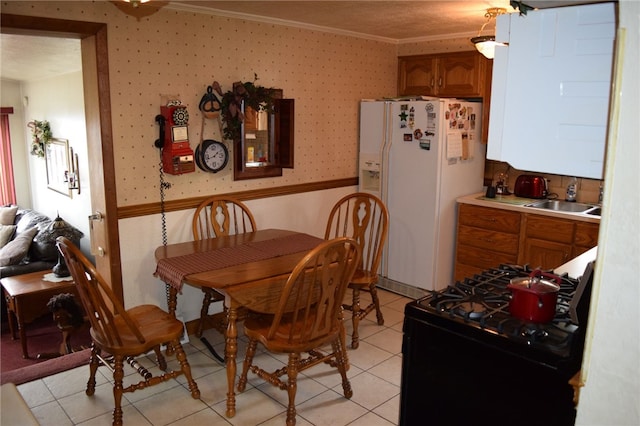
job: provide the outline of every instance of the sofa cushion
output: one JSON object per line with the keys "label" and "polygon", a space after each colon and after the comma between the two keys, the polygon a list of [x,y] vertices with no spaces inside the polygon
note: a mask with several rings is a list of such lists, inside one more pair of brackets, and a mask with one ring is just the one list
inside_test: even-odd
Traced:
{"label": "sofa cushion", "polygon": [[18,208],[18,206],[5,206],[0,208],[0,224],[5,225],[13,225]]}
{"label": "sofa cushion", "polygon": [[16,233],[20,233],[24,231],[33,227],[37,227],[38,231],[45,229],[52,221],[49,217],[43,214],[33,210],[25,209],[27,210],[19,210],[16,215],[16,220],[15,224],[17,225]]}
{"label": "sofa cushion", "polygon": [[26,229],[36,227],[38,232],[33,243],[32,243],[26,260],[31,261],[41,260],[48,261],[56,260],[58,254],[55,242],[44,241],[40,236],[40,232],[46,229],[53,221],[47,216],[34,210],[24,209],[20,209],[16,216],[17,233],[23,232]]}
{"label": "sofa cushion", "polygon": [[38,231],[38,229],[34,227],[18,234],[15,238],[0,249],[0,266],[5,266],[18,264],[26,257],[34,237]]}
{"label": "sofa cushion", "polygon": [[4,247],[12,238],[15,232],[16,226],[14,225],[4,225],[0,224],[0,248]]}

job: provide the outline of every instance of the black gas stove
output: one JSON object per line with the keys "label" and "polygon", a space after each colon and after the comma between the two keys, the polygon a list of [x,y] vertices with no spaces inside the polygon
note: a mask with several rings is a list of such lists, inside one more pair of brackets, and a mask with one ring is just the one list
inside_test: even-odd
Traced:
{"label": "black gas stove", "polygon": [[[405,309],[400,425],[425,424],[489,424],[570,425],[574,422],[573,390],[567,381],[580,369],[593,266],[591,262],[580,279],[559,275],[560,287],[554,320],[544,324],[532,323],[511,316],[509,312],[511,293],[507,286],[513,278],[530,276],[532,269],[525,265],[501,265],[455,283],[408,304]],[[529,410],[539,404],[540,410]],[[425,408],[432,414],[425,417]]]}

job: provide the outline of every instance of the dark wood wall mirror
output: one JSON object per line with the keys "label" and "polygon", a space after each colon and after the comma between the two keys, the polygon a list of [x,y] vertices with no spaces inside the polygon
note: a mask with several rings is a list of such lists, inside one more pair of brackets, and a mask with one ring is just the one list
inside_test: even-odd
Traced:
{"label": "dark wood wall mirror", "polygon": [[256,110],[243,104],[244,119],[242,123],[241,137],[234,142],[234,180],[239,180],[282,176],[282,168],[294,168],[294,99],[283,99],[281,90],[275,90],[273,98],[274,103],[272,111],[262,109]]}

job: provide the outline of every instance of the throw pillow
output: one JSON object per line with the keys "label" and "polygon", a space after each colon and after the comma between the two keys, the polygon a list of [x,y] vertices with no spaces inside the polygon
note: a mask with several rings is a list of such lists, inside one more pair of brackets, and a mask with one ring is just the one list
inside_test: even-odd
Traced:
{"label": "throw pillow", "polygon": [[16,227],[15,225],[4,225],[0,224],[0,248],[4,247],[11,239],[15,231]]}
{"label": "throw pillow", "polygon": [[9,206],[7,207],[0,207],[0,224],[5,225],[12,225],[14,224],[14,220],[18,209],[18,206]]}
{"label": "throw pillow", "polygon": [[0,249],[0,266],[14,265],[20,263],[27,254],[29,250],[32,240],[38,231],[35,227],[18,234],[15,238]]}

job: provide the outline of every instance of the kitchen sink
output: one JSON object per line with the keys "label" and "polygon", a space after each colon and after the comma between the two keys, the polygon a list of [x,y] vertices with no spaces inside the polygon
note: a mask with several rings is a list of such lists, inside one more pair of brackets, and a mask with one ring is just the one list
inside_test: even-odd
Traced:
{"label": "kitchen sink", "polygon": [[597,216],[601,216],[601,207],[596,207],[590,210],[586,211],[587,214]]}
{"label": "kitchen sink", "polygon": [[[584,213],[592,209],[596,210],[594,205],[575,202],[571,202],[560,200],[543,200],[537,202],[531,203],[526,205],[526,207],[530,207],[549,210],[566,212],[579,213]],[[596,215],[596,213],[588,213]]]}

